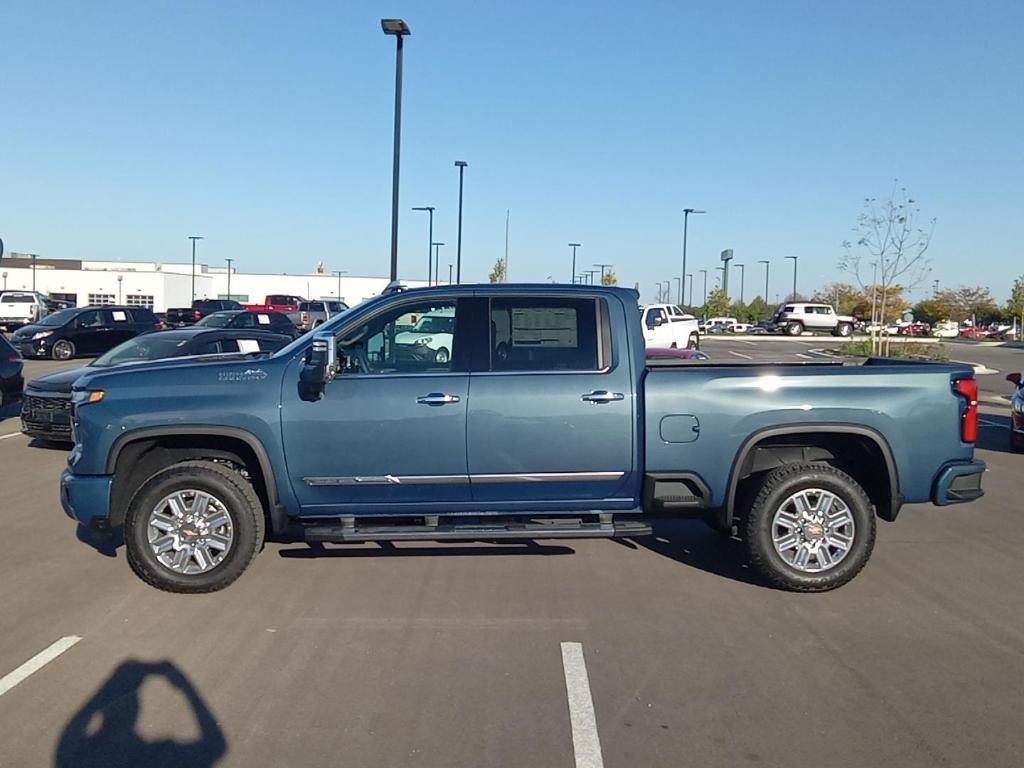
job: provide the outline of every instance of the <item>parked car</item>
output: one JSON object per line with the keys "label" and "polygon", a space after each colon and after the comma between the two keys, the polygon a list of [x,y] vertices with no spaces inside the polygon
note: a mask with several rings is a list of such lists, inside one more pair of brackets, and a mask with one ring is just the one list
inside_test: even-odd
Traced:
{"label": "parked car", "polygon": [[243,309],[259,312],[279,312],[286,315],[291,322],[296,325],[300,322],[299,308],[302,303],[306,301],[303,297],[283,294],[274,294],[265,296],[264,304],[248,304],[242,305]]}
{"label": "parked car", "polygon": [[913,322],[906,322],[898,324],[897,334],[907,336],[927,336],[930,332],[930,326],[923,322],[915,321]]}
{"label": "parked car", "polygon": [[698,349],[700,344],[700,332],[698,322],[694,316],[683,312],[678,306],[671,304],[654,304],[641,307],[641,318],[645,342],[648,346]]}
{"label": "parked car", "polygon": [[30,324],[46,316],[49,312],[48,300],[44,294],[28,291],[2,291],[0,295],[0,326],[8,330],[13,330]]}
{"label": "parked car", "polygon": [[744,334],[749,333],[754,326],[748,323],[740,323],[738,322],[729,327],[729,332],[737,334]]}
{"label": "parked car", "polygon": [[709,327],[715,325],[730,327],[738,323],[738,319],[733,317],[712,317],[705,320],[705,325]]}
{"label": "parked car", "polygon": [[348,309],[348,305],[342,301],[322,300],[301,302],[299,306],[299,319],[297,327],[304,332],[319,326],[335,315]]}
{"label": "parked car", "polygon": [[1013,372],[1006,376],[1007,381],[1014,385],[1014,392],[1011,398],[1011,408],[1009,430],[1009,441],[1012,451],[1024,451],[1024,381],[1020,372]]}
{"label": "parked car", "polygon": [[24,383],[23,376],[23,359],[19,352],[7,339],[4,335],[0,332],[0,407],[4,407],[22,399]]}
{"label": "parked car", "polygon": [[58,442],[69,442],[71,438],[71,396],[73,383],[85,374],[125,364],[188,356],[233,355],[255,355],[273,353],[292,341],[292,337],[258,330],[242,330],[192,327],[161,331],[140,335],[115,347],[84,367],[59,370],[31,380],[26,388],[21,415],[23,432],[32,437]]}
{"label": "parked car", "polygon": [[[129,564],[141,579],[163,590],[197,593],[223,589],[244,573],[267,535],[314,542],[632,537],[652,535],[651,519],[668,515],[707,518],[721,531],[740,530],[752,570],[777,587],[801,591],[829,590],[852,579],[870,559],[877,519],[895,520],[903,503],[955,504],[979,498],[985,465],[973,457],[978,428],[977,384],[971,365],[870,359],[859,368],[830,362],[724,364],[647,360],[636,290],[601,286],[492,284],[440,286],[384,294],[344,313],[265,360],[165,361],[94,371],[73,384],[75,447],[60,481],[62,507],[92,535],[123,536]],[[449,356],[403,354],[394,323],[411,312],[432,320],[455,319]]]}
{"label": "parked car", "polygon": [[960,332],[960,337],[963,338],[975,340],[986,339],[991,335],[988,330],[974,326],[966,326]]}
{"label": "parked car", "polygon": [[646,347],[645,360],[706,360],[710,359],[707,354],[697,349],[681,348],[668,348]]}
{"label": "parked car", "polygon": [[960,334],[959,322],[947,320],[936,323],[932,329],[932,335],[938,338],[957,338]]}
{"label": "parked car", "polygon": [[213,299],[194,300],[190,308],[171,308],[166,311],[163,323],[168,328],[186,327],[194,324],[206,316],[220,311],[241,309],[242,305],[238,302],[233,300]]}
{"label": "parked car", "polygon": [[[442,364],[448,363],[453,347],[453,340],[455,329],[455,313],[454,308],[445,307],[420,314],[412,328],[398,332],[395,336],[396,354],[407,359],[424,358]],[[367,347],[372,354],[380,354],[382,349]]]}
{"label": "parked car", "polygon": [[762,335],[778,333],[779,329],[773,320],[764,320],[756,322],[750,329],[748,333],[755,335]]}
{"label": "parked car", "polygon": [[784,330],[787,335],[798,336],[806,331],[815,332],[826,331],[837,337],[847,337],[852,335],[857,321],[853,316],[838,315],[831,305],[811,303],[789,303],[779,307],[774,319],[775,324]]}
{"label": "parked car", "polygon": [[52,357],[57,360],[68,360],[78,356],[90,356],[106,352],[121,343],[138,335],[158,329],[158,323],[151,310],[138,307],[116,306],[89,306],[81,308],[70,308],[48,315],[36,323],[21,328],[12,335],[12,342],[26,358]]}
{"label": "parked car", "polygon": [[297,338],[301,333],[286,315],[272,311],[229,310],[215,313],[207,316],[195,324],[200,327],[242,329],[257,328]]}

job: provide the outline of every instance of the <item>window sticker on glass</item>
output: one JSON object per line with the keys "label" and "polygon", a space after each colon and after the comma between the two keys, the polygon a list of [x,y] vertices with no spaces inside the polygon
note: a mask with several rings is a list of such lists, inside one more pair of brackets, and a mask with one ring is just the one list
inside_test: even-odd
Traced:
{"label": "window sticker on glass", "polygon": [[568,308],[531,307],[533,308],[512,308],[512,345],[559,348],[574,348],[578,346],[577,335],[577,316],[575,308]]}
{"label": "window sticker on glass", "polygon": [[270,325],[270,316],[265,314],[258,314],[257,317],[258,324],[263,325]]}
{"label": "window sticker on glass", "polygon": [[113,311],[112,314],[113,320],[117,322],[123,322],[127,321],[127,314],[123,311]]}
{"label": "window sticker on glass", "polygon": [[250,353],[259,352],[260,350],[258,341],[254,339],[238,339],[237,342],[239,348],[239,352],[244,353]]}

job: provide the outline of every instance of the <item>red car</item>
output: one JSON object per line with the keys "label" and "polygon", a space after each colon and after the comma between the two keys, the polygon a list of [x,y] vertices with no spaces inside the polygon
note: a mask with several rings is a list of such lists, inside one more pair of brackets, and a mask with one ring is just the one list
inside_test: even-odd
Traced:
{"label": "red car", "polygon": [[930,331],[930,327],[927,323],[919,322],[912,322],[906,324],[900,325],[898,333],[900,335],[915,336],[924,336],[928,335]]}
{"label": "red car", "polygon": [[967,327],[961,330],[960,335],[961,338],[974,339],[981,339],[988,338],[991,334],[989,331],[975,327]]}

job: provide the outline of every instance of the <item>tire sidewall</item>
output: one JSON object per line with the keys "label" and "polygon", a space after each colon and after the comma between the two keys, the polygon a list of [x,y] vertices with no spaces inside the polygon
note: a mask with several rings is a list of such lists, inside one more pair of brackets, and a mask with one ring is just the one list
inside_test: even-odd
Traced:
{"label": "tire sidewall", "polygon": [[[125,519],[125,541],[129,562],[140,577],[159,588],[177,592],[207,592],[222,588],[233,582],[247,567],[260,543],[261,536],[248,500],[238,487],[216,470],[202,467],[172,466],[153,476],[143,485],[131,500]],[[234,535],[231,546],[221,563],[206,573],[188,575],[176,573],[159,562],[151,548],[147,536],[149,515],[161,499],[174,492],[188,489],[193,489],[208,492],[222,502],[231,520]]]}
{"label": "tire sidewall", "polygon": [[[865,491],[850,477],[829,468],[807,467],[805,472],[794,473],[774,483],[770,482],[775,472],[766,477],[766,486],[771,483],[771,490],[757,495],[746,529],[748,544],[759,552],[765,574],[776,585],[798,590],[812,591],[829,589],[847,582],[859,572],[870,556],[873,547],[875,531],[875,515]],[[847,505],[854,519],[855,531],[852,548],[839,565],[822,573],[805,573],[790,566],[775,549],[771,534],[774,515],[783,501],[797,491],[818,488],[836,494]]]}
{"label": "tire sidewall", "polygon": [[786,331],[788,335],[793,336],[798,336],[802,334],[804,330],[803,324],[799,322],[792,322],[787,325]]}
{"label": "tire sidewall", "polygon": [[[76,350],[74,345],[71,341],[64,339],[58,339],[54,344],[51,350],[51,355],[54,360],[63,361],[74,359]],[[58,356],[57,351],[59,346],[67,347],[70,351],[70,354],[66,357]]]}

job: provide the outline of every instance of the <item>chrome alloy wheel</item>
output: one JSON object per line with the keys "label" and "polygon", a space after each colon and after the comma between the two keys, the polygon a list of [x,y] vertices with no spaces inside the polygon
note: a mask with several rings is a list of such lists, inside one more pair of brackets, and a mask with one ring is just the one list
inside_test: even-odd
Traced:
{"label": "chrome alloy wheel", "polygon": [[834,568],[850,553],[855,537],[855,524],[853,515],[847,504],[837,494],[821,489],[812,488],[799,491],[788,497],[778,508],[773,517],[771,535],[775,551],[790,566],[806,573],[820,573]]}
{"label": "chrome alloy wheel", "polygon": [[160,500],[149,515],[147,530],[148,543],[159,562],[171,571],[188,575],[208,572],[221,563],[232,546],[234,532],[230,516],[223,502],[206,492],[193,489],[185,489],[171,494]]}

